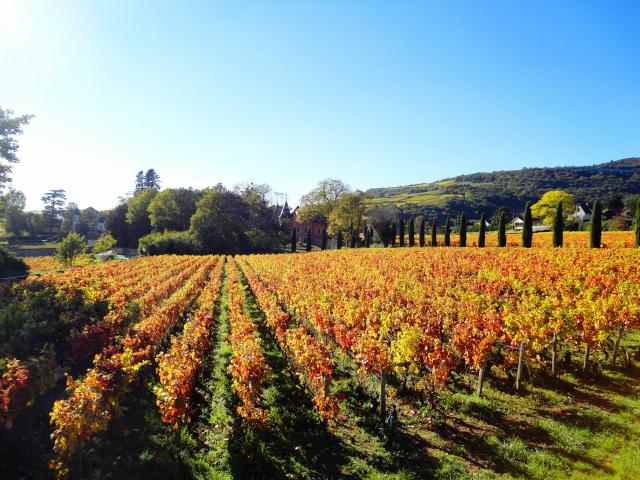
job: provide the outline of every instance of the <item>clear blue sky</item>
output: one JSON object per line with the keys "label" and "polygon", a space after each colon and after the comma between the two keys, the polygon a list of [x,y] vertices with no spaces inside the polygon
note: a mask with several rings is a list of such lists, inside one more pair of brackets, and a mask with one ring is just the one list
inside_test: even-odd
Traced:
{"label": "clear blue sky", "polygon": [[154,166],[166,187],[232,184],[248,181],[270,184],[275,191],[288,193],[292,204],[322,178],[338,177],[358,189],[431,181],[464,173],[522,167],[591,164],[640,154],[640,1],[471,1],[467,2],[351,1],[228,1],[0,0],[0,106],[37,115],[22,137],[21,164],[15,167],[14,186],[26,192],[29,208],[40,208],[40,195],[50,188],[66,188],[69,200],[106,209],[131,188],[136,171]]}

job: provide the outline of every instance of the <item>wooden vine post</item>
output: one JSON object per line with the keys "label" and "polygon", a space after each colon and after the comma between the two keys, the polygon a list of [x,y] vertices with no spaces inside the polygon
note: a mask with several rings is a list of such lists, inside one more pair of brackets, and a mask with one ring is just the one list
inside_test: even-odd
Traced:
{"label": "wooden vine post", "polygon": [[516,390],[519,390],[522,376],[522,372],[524,357],[525,345],[524,341],[520,343],[519,351],[519,355],[517,371],[516,380]]}
{"label": "wooden vine post", "polygon": [[585,349],[584,357],[583,361],[583,365],[582,367],[583,371],[586,371],[588,367],[589,361],[590,350],[590,346],[587,342]]}
{"label": "wooden vine post", "polygon": [[623,324],[620,328],[614,347],[614,348],[612,356],[612,363],[615,364],[616,359],[619,348],[622,338],[624,334],[625,327]]}
{"label": "wooden vine post", "polygon": [[381,381],[380,386],[380,413],[381,417],[384,421],[386,409],[386,380],[385,376],[384,367],[381,367],[380,372]]}
{"label": "wooden vine post", "polygon": [[482,396],[482,392],[485,374],[486,368],[486,363],[483,363],[479,370],[478,377],[477,395],[480,397]]}
{"label": "wooden vine post", "polygon": [[557,345],[557,335],[555,331],[553,335],[552,346],[552,360],[551,364],[552,376],[555,377],[557,373],[557,360],[558,356]]}

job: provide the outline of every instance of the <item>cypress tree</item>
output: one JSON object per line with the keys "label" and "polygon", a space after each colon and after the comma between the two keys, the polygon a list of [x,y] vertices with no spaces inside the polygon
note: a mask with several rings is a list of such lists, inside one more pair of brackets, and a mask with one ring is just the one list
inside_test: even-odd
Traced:
{"label": "cypress tree", "polygon": [[327,244],[327,235],[326,226],[322,231],[321,245],[321,249],[324,250],[326,250]]}
{"label": "cypress tree", "polygon": [[466,247],[467,243],[467,227],[466,216],[464,212],[460,215],[459,223],[460,221],[459,232],[459,246],[462,247]]}
{"label": "cypress tree", "polygon": [[291,252],[295,253],[296,251],[297,238],[296,229],[294,228],[292,228],[291,243]]}
{"label": "cypress tree", "polygon": [[498,226],[498,247],[506,247],[506,212],[503,210],[500,215]]}
{"label": "cypress tree", "polygon": [[397,226],[395,222],[393,222],[390,229],[391,245],[393,247],[395,247],[396,242]]}
{"label": "cypress tree", "polygon": [[486,231],[486,222],[484,213],[481,215],[480,224],[478,242],[478,247],[485,247]]}
{"label": "cypress tree", "polygon": [[419,228],[419,243],[420,247],[424,247],[425,243],[425,221],[424,216],[421,220]]}
{"label": "cypress tree", "polygon": [[357,230],[352,229],[350,233],[350,248],[356,248],[357,244],[358,236]]}
{"label": "cypress tree", "polygon": [[337,249],[341,249],[343,245],[343,236],[341,231],[338,231],[337,236]]}
{"label": "cypress tree", "polygon": [[311,250],[311,243],[312,239],[311,238],[311,228],[309,228],[307,232],[306,241],[306,249],[305,247],[306,252],[310,252]]}
{"label": "cypress tree", "polygon": [[432,223],[431,234],[431,246],[435,247],[436,245],[437,247],[437,229],[436,222],[435,219]]}
{"label": "cypress tree", "polygon": [[590,229],[590,248],[601,248],[602,228],[602,208],[598,199],[594,203],[592,211],[592,217]]}
{"label": "cypress tree", "polygon": [[555,215],[553,219],[553,247],[559,248],[563,246],[563,232],[564,226],[562,206],[562,202],[560,202],[557,207]]}
{"label": "cypress tree", "polygon": [[445,224],[444,239],[444,246],[448,247],[448,245],[449,247],[451,242],[450,239],[450,221],[449,216],[447,216]]}
{"label": "cypress tree", "polygon": [[523,230],[522,231],[522,246],[526,248],[530,248],[532,244],[532,235],[533,237],[531,206],[530,202],[527,202],[526,206],[525,206]]}
{"label": "cypress tree", "polygon": [[415,221],[413,217],[411,217],[408,228],[409,242],[409,247],[413,247],[415,243]]}
{"label": "cypress tree", "polygon": [[405,245],[405,227],[404,220],[400,219],[398,223],[399,247],[404,247]]}
{"label": "cypress tree", "polygon": [[637,203],[636,210],[635,219],[636,227],[635,225],[636,243],[636,247],[640,247],[640,200],[639,198]]}

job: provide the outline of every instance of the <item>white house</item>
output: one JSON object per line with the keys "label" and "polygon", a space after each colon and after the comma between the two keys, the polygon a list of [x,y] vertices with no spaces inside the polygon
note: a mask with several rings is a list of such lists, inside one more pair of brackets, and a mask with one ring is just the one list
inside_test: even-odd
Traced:
{"label": "white house", "polygon": [[576,220],[581,222],[590,221],[592,216],[592,211],[588,204],[584,204],[576,203],[574,211],[570,216],[572,218]]}
{"label": "white house", "polygon": [[520,230],[522,229],[524,224],[524,220],[519,216],[517,216],[513,219],[512,224],[513,230]]}

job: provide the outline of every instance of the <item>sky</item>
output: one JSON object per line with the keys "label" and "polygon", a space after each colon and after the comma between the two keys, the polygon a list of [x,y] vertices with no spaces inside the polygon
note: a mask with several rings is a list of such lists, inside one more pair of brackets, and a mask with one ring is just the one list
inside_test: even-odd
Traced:
{"label": "sky", "polygon": [[466,173],[540,166],[588,165],[640,154],[640,1],[422,1],[272,0],[268,1],[62,0],[0,0],[0,107],[36,115],[20,139],[20,163],[13,168],[13,187],[26,192],[28,209],[41,209],[40,196],[49,189],[62,188],[79,207],[110,208],[133,187],[136,171],[155,168],[164,188],[186,186],[201,188],[221,182],[230,187],[241,182],[267,183],[294,203],[324,178],[338,178],[358,189],[433,181]]}

